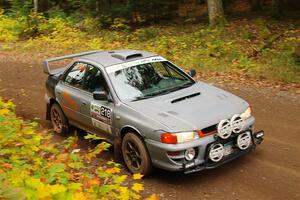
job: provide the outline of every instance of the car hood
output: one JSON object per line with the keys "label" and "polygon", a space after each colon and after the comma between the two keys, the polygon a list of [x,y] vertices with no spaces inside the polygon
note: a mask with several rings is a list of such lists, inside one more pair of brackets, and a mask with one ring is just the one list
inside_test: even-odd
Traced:
{"label": "car hood", "polygon": [[175,132],[202,129],[218,123],[223,119],[229,119],[235,114],[241,114],[249,105],[246,101],[228,92],[202,82],[197,82],[191,86],[171,93],[142,100],[127,102],[126,104],[142,114],[155,120],[166,126],[169,130],[164,131],[171,131]]}

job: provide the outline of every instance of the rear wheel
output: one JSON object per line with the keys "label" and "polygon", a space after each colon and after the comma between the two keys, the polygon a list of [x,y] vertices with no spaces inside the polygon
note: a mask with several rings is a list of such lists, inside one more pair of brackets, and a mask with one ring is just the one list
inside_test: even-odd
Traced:
{"label": "rear wheel", "polygon": [[69,131],[69,125],[67,119],[64,114],[62,110],[58,104],[54,103],[51,107],[50,114],[51,118],[51,122],[53,126],[54,131],[59,134],[67,134]]}
{"label": "rear wheel", "polygon": [[145,175],[149,175],[152,170],[152,163],[146,148],[142,140],[136,134],[132,133],[127,133],[124,137],[122,143],[122,152],[125,164],[132,173],[139,173]]}

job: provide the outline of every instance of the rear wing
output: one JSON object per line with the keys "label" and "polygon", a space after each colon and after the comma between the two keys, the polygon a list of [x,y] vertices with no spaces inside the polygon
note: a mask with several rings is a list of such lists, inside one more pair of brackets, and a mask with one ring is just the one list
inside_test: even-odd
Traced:
{"label": "rear wing", "polygon": [[68,59],[72,58],[79,57],[92,54],[100,52],[101,51],[87,51],[89,52],[85,52],[73,54],[64,56],[58,57],[47,59],[43,61],[43,69],[44,73],[49,74],[47,75],[52,75],[56,73],[51,72],[49,65],[50,62],[60,61],[61,60]]}

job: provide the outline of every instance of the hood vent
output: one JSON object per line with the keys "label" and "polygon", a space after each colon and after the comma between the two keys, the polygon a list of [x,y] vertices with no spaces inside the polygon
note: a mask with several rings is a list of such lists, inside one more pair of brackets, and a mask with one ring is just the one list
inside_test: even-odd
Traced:
{"label": "hood vent", "polygon": [[198,92],[196,93],[182,97],[172,100],[171,103],[177,103],[177,102],[185,100],[193,97],[198,96],[202,93]]}

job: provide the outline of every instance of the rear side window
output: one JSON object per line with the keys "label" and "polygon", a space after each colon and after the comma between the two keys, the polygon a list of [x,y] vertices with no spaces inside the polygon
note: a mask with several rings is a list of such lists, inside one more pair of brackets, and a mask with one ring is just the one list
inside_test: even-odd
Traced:
{"label": "rear side window", "polygon": [[83,86],[84,76],[87,70],[88,65],[84,63],[78,63],[80,62],[76,63],[68,70],[68,71],[64,79],[64,81],[65,83],[74,87],[82,89]]}

